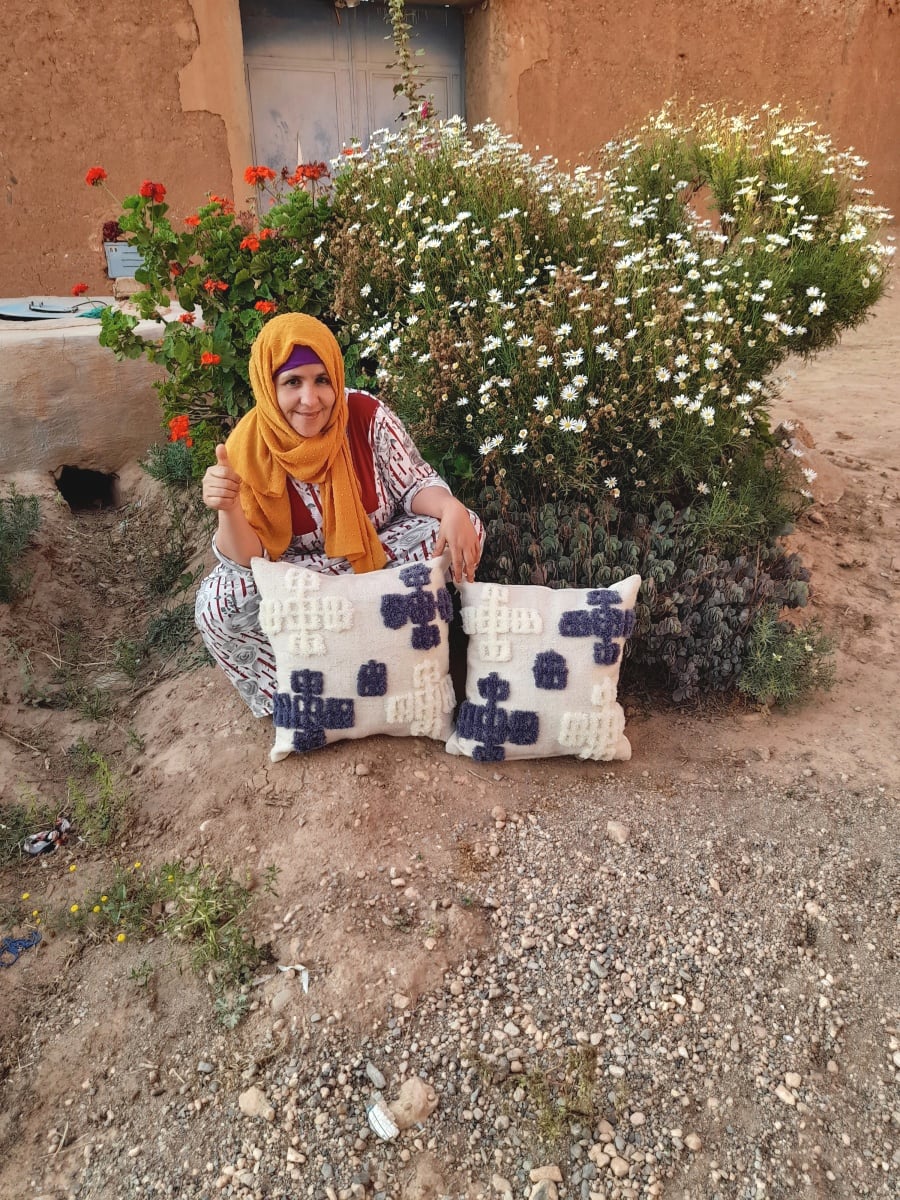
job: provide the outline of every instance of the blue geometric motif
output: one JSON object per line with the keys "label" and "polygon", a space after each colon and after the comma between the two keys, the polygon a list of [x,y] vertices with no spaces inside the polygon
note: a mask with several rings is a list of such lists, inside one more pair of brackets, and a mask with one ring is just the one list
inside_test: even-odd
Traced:
{"label": "blue geometric motif", "polygon": [[613,590],[602,589],[588,591],[586,604],[597,607],[586,610],[576,610],[563,613],[559,625],[559,634],[566,637],[592,637],[598,639],[594,644],[593,655],[595,663],[602,666],[611,666],[618,661],[622,648],[612,639],[629,637],[634,627],[634,612],[617,607],[621,602],[621,597]]}
{"label": "blue geometric motif", "polygon": [[361,697],[374,697],[387,695],[387,664],[372,659],[360,666],[357,678],[357,694]]}
{"label": "blue geometric motif", "polygon": [[478,680],[478,692],[487,702],[483,707],[466,700],[461,704],[457,722],[457,736],[482,743],[474,748],[473,759],[480,761],[501,761],[505,758],[504,741],[517,745],[533,745],[537,741],[539,729],[539,716],[537,712],[516,710],[508,711],[499,707],[499,702],[509,699],[510,685],[494,671],[486,677]]}
{"label": "blue geometric motif", "polygon": [[536,688],[550,690],[565,690],[568,680],[568,668],[564,656],[552,650],[537,654],[532,668]]}
{"label": "blue geometric motif", "polygon": [[353,699],[323,698],[324,677],[322,672],[305,670],[291,672],[290,683],[292,693],[275,693],[273,715],[275,726],[294,730],[293,749],[299,752],[305,752],[325,745],[325,729],[350,729],[355,723]]}
{"label": "blue geometric motif", "polygon": [[390,594],[382,597],[381,614],[386,628],[400,629],[409,621],[412,625],[411,645],[413,649],[426,650],[440,645],[441,634],[438,626],[432,623],[438,615],[448,624],[452,616],[452,601],[445,586],[438,587],[436,595],[424,588],[430,583],[431,569],[424,564],[412,564],[399,571],[399,578],[404,585],[413,590],[411,594]]}

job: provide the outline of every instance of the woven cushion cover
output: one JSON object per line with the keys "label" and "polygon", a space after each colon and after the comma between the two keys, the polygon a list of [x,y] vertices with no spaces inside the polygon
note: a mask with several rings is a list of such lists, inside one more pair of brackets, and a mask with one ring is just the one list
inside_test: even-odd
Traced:
{"label": "woven cushion cover", "polygon": [[632,749],[624,733],[624,712],[616,697],[622,649],[634,626],[634,608],[641,580],[636,574],[606,589],[553,589],[537,586],[462,583],[461,588],[463,629],[468,633],[466,695],[446,750],[482,761],[574,755],[586,760],[630,759]]}
{"label": "woven cushion cover", "polygon": [[445,741],[451,730],[455,697],[449,673],[448,630],[453,606],[444,582],[449,559],[445,556],[422,563],[361,574],[325,575],[295,564],[253,559],[251,565],[261,598],[260,625],[274,648],[278,689],[274,706],[275,742],[269,756],[275,761],[337,741],[379,734],[425,736]]}

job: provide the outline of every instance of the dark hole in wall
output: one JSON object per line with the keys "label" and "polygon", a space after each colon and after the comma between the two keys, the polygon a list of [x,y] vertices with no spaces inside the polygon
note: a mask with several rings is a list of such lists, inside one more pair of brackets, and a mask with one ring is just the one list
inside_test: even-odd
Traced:
{"label": "dark hole in wall", "polygon": [[114,473],[108,473],[96,470],[65,465],[54,475],[56,485],[63,498],[73,511],[83,511],[119,507],[118,483],[118,476]]}

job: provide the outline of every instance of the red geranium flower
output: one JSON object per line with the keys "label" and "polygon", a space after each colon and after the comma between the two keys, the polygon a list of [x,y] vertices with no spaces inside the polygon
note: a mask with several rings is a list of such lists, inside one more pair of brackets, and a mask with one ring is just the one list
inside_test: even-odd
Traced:
{"label": "red geranium flower", "polygon": [[74,285],[71,290],[71,294],[74,296],[84,295],[88,290],[88,283],[80,282]]}
{"label": "red geranium flower", "polygon": [[202,352],[200,359],[200,364],[203,366],[208,366],[215,365],[221,362],[221,355],[211,352]]}
{"label": "red geranium flower", "polygon": [[95,187],[108,178],[106,170],[98,165],[88,170],[85,177],[85,182],[90,186]]}
{"label": "red geranium flower", "polygon": [[169,436],[169,442],[184,441],[186,445],[190,446],[194,445],[192,439],[188,434],[189,424],[189,417],[184,414],[173,416],[168,422]]}
{"label": "red geranium flower", "polygon": [[191,228],[199,226],[201,218],[197,215],[190,215],[184,218],[184,223]]}
{"label": "red geranium flower", "polygon": [[196,319],[194,314],[185,312],[178,316],[178,321],[181,323],[187,325],[193,325]]}
{"label": "red geranium flower", "polygon": [[256,310],[264,314],[268,314],[274,312],[277,306],[274,302],[265,300],[258,300],[254,306]]}
{"label": "red geranium flower", "polygon": [[266,182],[276,178],[276,173],[270,168],[266,166],[259,165],[246,168],[244,175],[245,181],[249,184],[258,186]]}
{"label": "red geranium flower", "polygon": [[265,227],[259,230],[259,240],[267,240],[276,236],[276,229]]}
{"label": "red geranium flower", "polygon": [[327,165],[322,161],[299,165],[293,175],[290,176],[287,181],[290,185],[295,185],[302,181],[306,181],[315,182],[324,177],[329,175],[329,171]]}
{"label": "red geranium flower", "polygon": [[218,291],[221,292],[228,290],[228,283],[207,278],[202,285],[204,289],[210,294]]}
{"label": "red geranium flower", "polygon": [[174,261],[169,263],[169,267],[170,275],[174,278],[180,277],[183,273],[183,267],[177,262]]}
{"label": "red geranium flower", "polygon": [[162,203],[166,194],[166,190],[163,184],[147,180],[143,181],[139,190],[139,196],[150,199],[154,204],[158,204]]}
{"label": "red geranium flower", "polygon": [[251,233],[243,239],[240,243],[239,249],[246,249],[254,253],[259,250],[260,244],[259,238]]}

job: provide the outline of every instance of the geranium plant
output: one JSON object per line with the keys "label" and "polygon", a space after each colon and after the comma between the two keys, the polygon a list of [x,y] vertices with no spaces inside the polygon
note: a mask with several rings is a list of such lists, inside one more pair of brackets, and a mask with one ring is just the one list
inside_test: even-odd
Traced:
{"label": "geranium plant", "polygon": [[[271,205],[260,220],[252,210],[238,212],[230,198],[213,195],[195,212],[175,220],[166,202],[164,185],[147,181],[121,204],[120,229],[144,259],[135,279],[143,286],[132,299],[138,315],[117,309],[104,310],[100,341],[125,357],[144,355],[166,367],[166,376],[157,384],[166,420],[186,418],[197,444],[196,472],[201,473],[211,457],[211,447],[252,402],[248,376],[249,348],[266,318],[278,311],[302,311],[325,316],[330,291],[328,276],[320,256],[321,228],[331,220],[325,164],[311,162],[279,177],[267,166],[248,167],[244,178],[256,191],[259,209]],[[153,320],[161,327],[154,337],[135,332],[139,319]],[[86,182],[105,185],[106,173],[93,179],[91,169]],[[172,311],[174,301],[183,311]]]}

